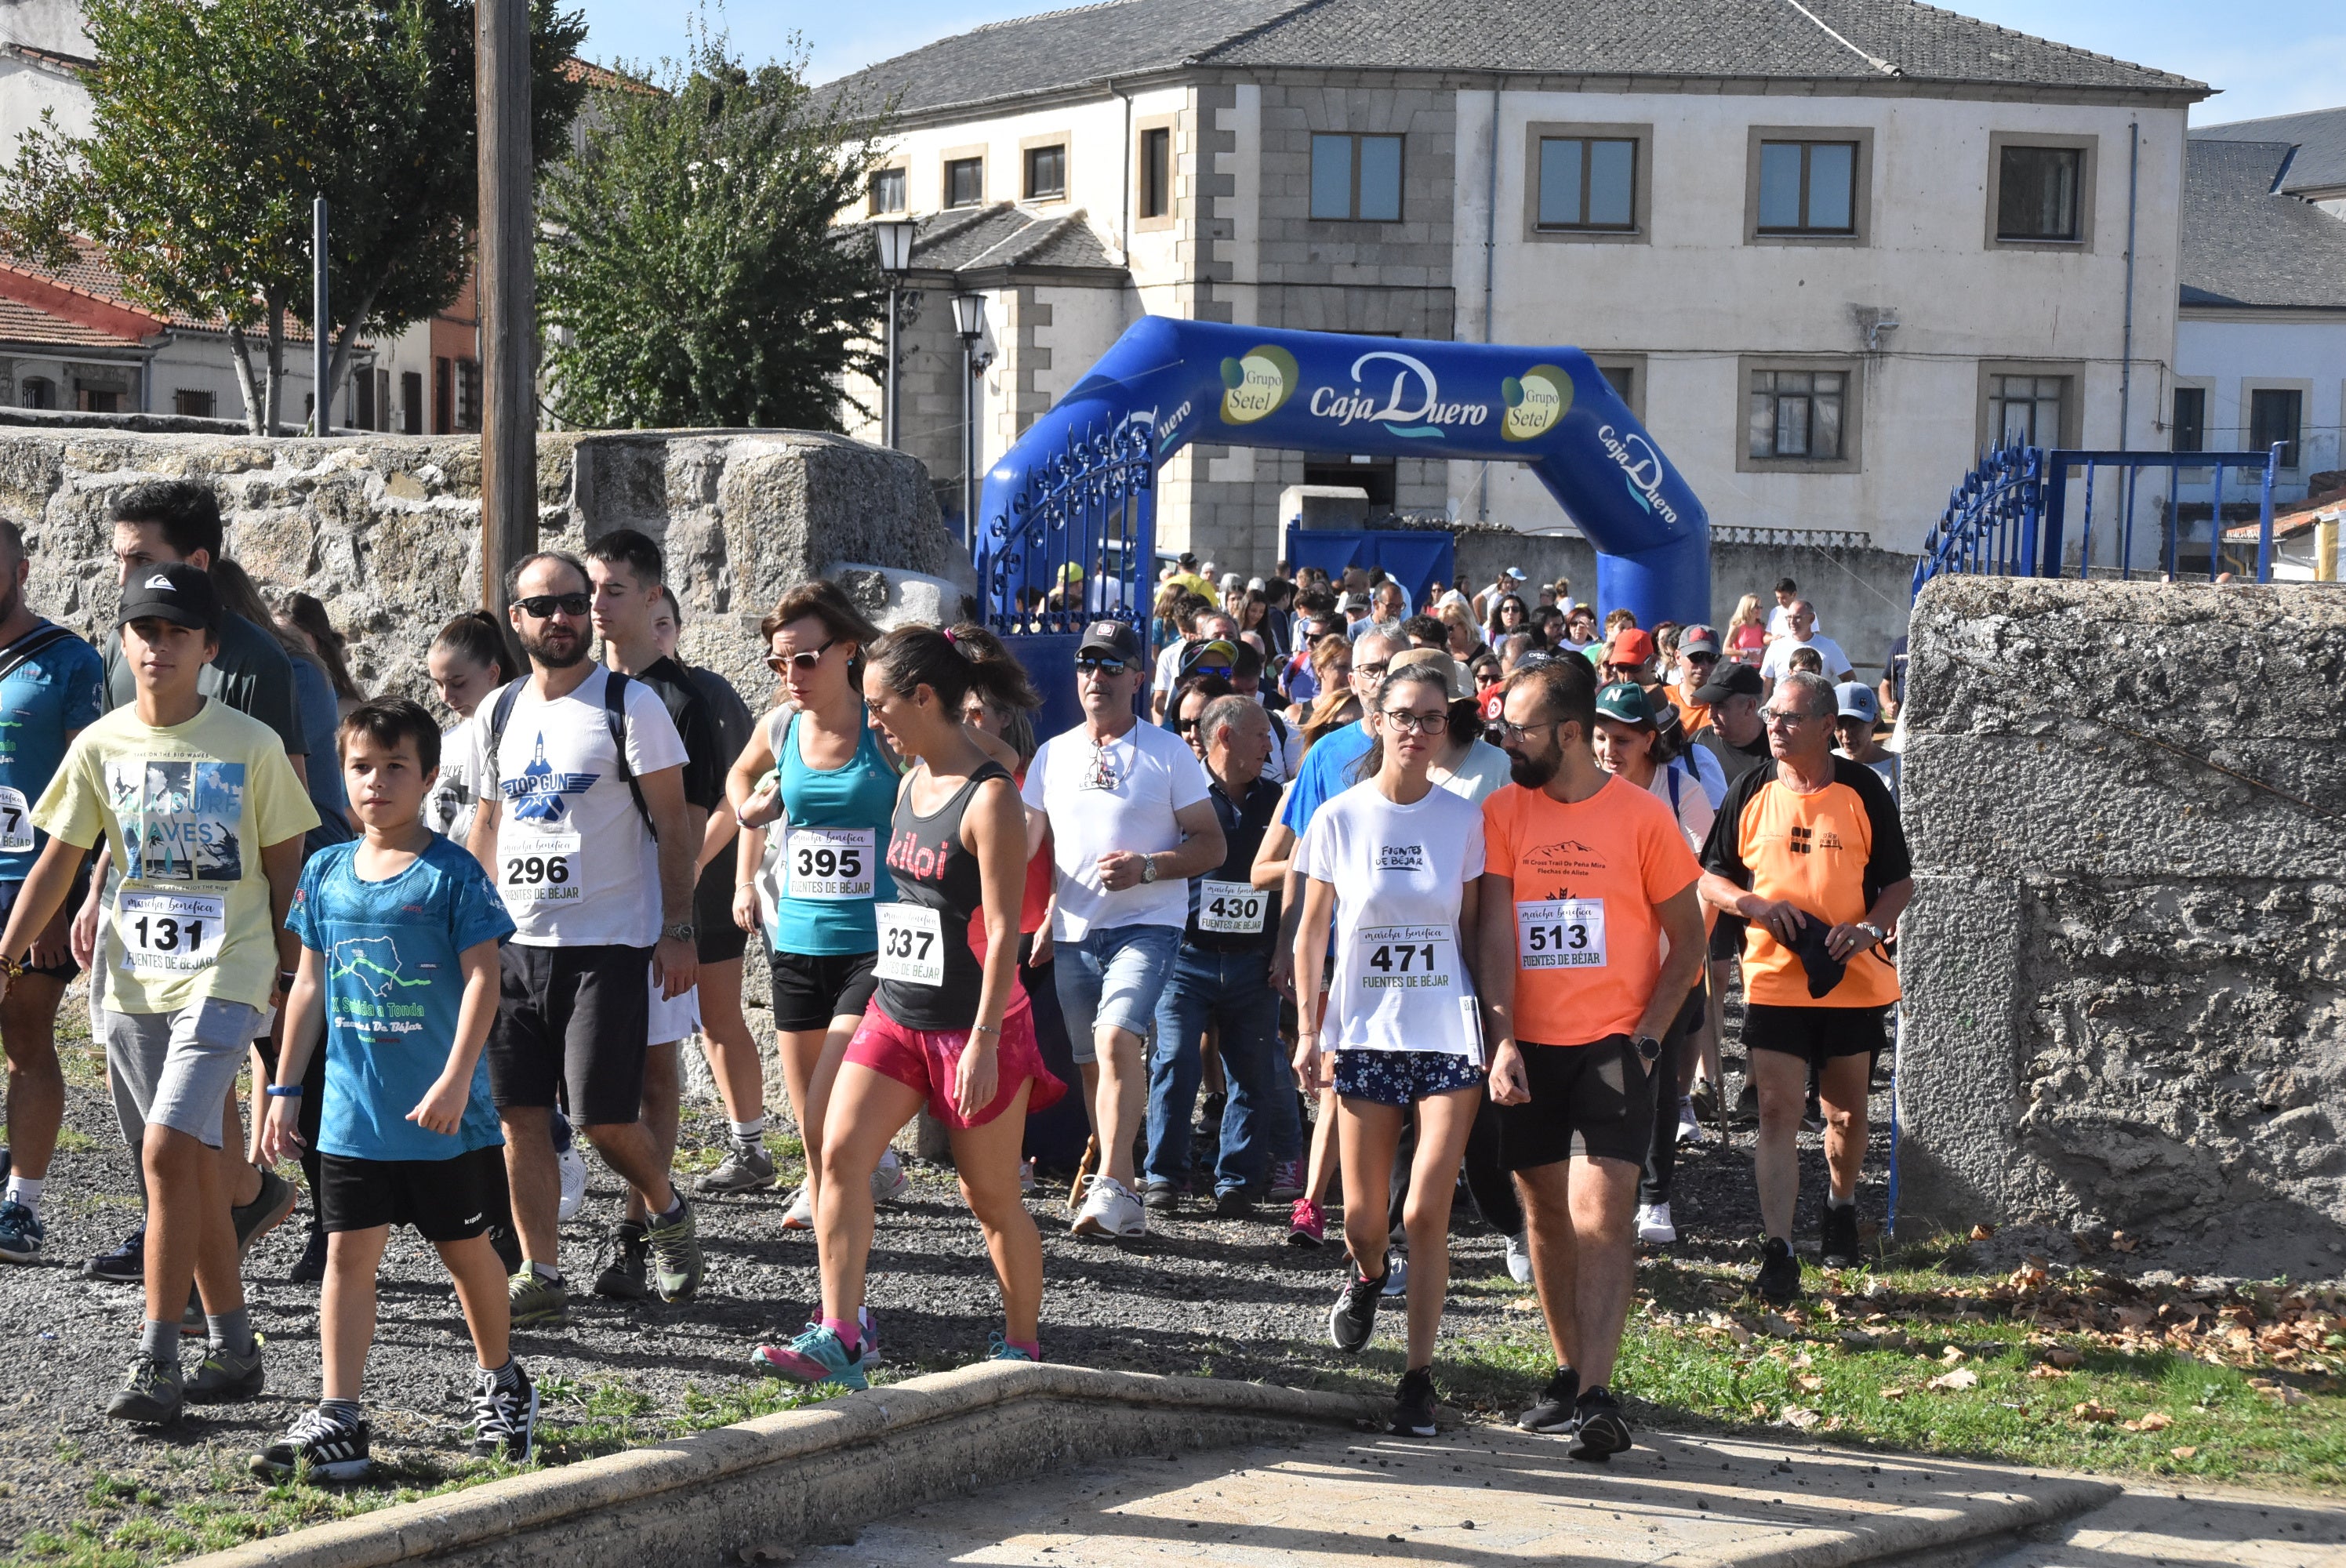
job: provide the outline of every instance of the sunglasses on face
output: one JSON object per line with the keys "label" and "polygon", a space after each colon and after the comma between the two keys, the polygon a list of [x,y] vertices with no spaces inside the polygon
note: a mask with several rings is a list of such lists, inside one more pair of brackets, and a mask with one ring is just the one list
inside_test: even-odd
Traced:
{"label": "sunglasses on face", "polygon": [[801,672],[811,672],[819,666],[825,653],[840,640],[835,636],[815,648],[797,651],[788,656],[770,655],[765,662],[770,670],[780,672],[787,668],[794,668]]}
{"label": "sunglasses on face", "polygon": [[1685,663],[1701,665],[1715,665],[1718,661],[1718,656],[1714,654],[1698,652],[1682,655]]}
{"label": "sunglasses on face", "polygon": [[569,594],[536,596],[514,601],[525,615],[536,619],[549,619],[557,613],[575,617],[586,616],[590,612],[592,596],[587,593],[567,593]]}
{"label": "sunglasses on face", "polygon": [[1076,667],[1077,673],[1103,677],[1111,677],[1124,674],[1129,667],[1123,659],[1108,657],[1086,657],[1076,659]]}
{"label": "sunglasses on face", "polygon": [[1408,710],[1382,710],[1382,718],[1385,726],[1398,733],[1436,734],[1447,728],[1448,718],[1447,711],[1429,712],[1415,712]]}

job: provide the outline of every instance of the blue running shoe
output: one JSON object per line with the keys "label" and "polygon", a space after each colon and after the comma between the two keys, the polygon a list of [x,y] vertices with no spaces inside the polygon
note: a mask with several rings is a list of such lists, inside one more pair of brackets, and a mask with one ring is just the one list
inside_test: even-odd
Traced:
{"label": "blue running shoe", "polygon": [[995,1331],[990,1335],[989,1351],[985,1359],[989,1361],[1036,1362],[1037,1359],[1022,1349],[1008,1343],[1002,1333]]}
{"label": "blue running shoe", "polygon": [[31,1263],[37,1259],[45,1243],[45,1229],[34,1211],[23,1204],[10,1201],[0,1204],[0,1259],[14,1263]]}
{"label": "blue running shoe", "polygon": [[752,1366],[761,1372],[810,1386],[832,1383],[851,1391],[863,1390],[869,1387],[860,1350],[852,1358],[831,1329],[811,1322],[802,1333],[786,1346],[759,1346],[750,1357]]}

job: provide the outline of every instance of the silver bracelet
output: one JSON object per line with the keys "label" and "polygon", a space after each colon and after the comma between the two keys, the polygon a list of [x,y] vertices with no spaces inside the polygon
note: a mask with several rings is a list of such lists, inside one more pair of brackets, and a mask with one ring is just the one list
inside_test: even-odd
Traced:
{"label": "silver bracelet", "polygon": [[972,1034],[984,1033],[993,1034],[999,1037],[1001,1033],[1000,1027],[980,1024],[974,1024],[972,1029]]}

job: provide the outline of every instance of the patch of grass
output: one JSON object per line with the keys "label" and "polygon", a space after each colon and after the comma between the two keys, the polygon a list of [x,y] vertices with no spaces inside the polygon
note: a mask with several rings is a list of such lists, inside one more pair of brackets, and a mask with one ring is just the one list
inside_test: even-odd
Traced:
{"label": "patch of grass", "polygon": [[98,1147],[98,1141],[89,1135],[69,1126],[60,1126],[56,1135],[56,1150],[61,1153],[87,1153]]}
{"label": "patch of grass", "polygon": [[[1646,1261],[1615,1381],[1647,1422],[1660,1427],[1802,1432],[1838,1442],[2108,1473],[2315,1489],[2346,1483],[2346,1392],[2334,1303],[2262,1287],[2247,1299],[2150,1294],[2083,1271],[2060,1281],[2026,1268],[2006,1281],[1944,1272],[1945,1254],[1927,1262],[1910,1254],[1880,1270],[1807,1274],[1803,1301],[1780,1315],[1742,1294],[1747,1270],[1672,1260]],[[1530,1291],[1504,1280],[1459,1282],[1456,1293],[1508,1298],[1505,1328],[1464,1336],[1440,1357],[1444,1396],[1462,1408],[1511,1415],[1553,1370],[1553,1354]],[[2241,1340],[2239,1318],[2261,1324]]]}

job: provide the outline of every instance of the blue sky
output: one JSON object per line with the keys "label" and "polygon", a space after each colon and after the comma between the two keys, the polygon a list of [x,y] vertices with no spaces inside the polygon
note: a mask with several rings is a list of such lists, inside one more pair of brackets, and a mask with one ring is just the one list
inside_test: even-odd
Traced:
{"label": "blue sky", "polygon": [[[2194,110],[2194,123],[2214,123],[2346,104],[2346,7],[2332,0],[2252,0],[2247,5],[2217,5],[2202,0],[1941,0],[1953,9],[2004,26],[2203,79],[2223,91]],[[709,9],[711,20],[729,30],[737,52],[755,62],[804,49],[817,81],[834,76],[988,21],[1057,8],[1070,0],[897,0],[832,6],[771,0],[736,0],[728,7]],[[571,0],[584,8],[591,27],[585,52],[593,59],[648,63],[680,51],[690,10],[633,0]]]}

